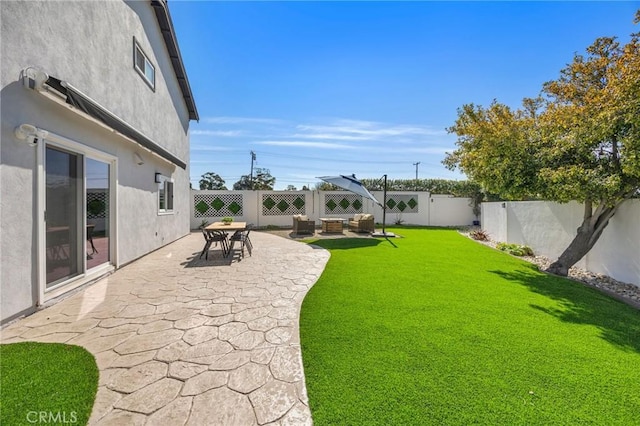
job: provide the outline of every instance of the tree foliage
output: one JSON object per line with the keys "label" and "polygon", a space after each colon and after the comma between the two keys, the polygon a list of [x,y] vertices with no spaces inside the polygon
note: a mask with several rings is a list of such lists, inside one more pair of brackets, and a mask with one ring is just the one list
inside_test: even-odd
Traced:
{"label": "tree foliage", "polygon": [[227,190],[227,187],[225,186],[225,182],[218,174],[211,172],[207,172],[201,176],[199,183],[200,190]]}
{"label": "tree foliage", "polygon": [[[450,169],[458,168],[489,191],[508,199],[536,198],[564,202],[575,200],[585,204],[584,220],[574,241],[552,266],[549,271],[565,275],[569,268],[591,249],[621,203],[640,191],[640,49],[639,34],[632,34],[630,42],[622,47],[614,37],[599,38],[586,49],[586,55],[576,54],[572,63],[562,70],[558,79],[544,83],[540,97],[524,99],[521,108],[515,110],[496,101],[485,107],[469,104],[459,109],[456,123],[447,130],[458,135],[457,148],[442,161]],[[640,10],[635,18],[640,19]]]}
{"label": "tree foliage", "polygon": [[255,168],[255,175],[252,182],[251,175],[243,175],[233,186],[233,190],[273,190],[276,180],[276,178],[271,175],[269,169],[261,168]]}

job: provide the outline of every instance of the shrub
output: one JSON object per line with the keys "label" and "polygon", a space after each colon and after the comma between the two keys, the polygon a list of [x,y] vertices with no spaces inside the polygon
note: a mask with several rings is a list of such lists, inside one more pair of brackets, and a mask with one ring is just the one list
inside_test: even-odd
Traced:
{"label": "shrub", "polygon": [[480,241],[487,241],[489,240],[489,236],[487,232],[483,230],[475,230],[469,233],[469,235],[472,239]]}
{"label": "shrub", "polygon": [[512,243],[504,243],[502,242],[497,244],[496,248],[500,250],[508,253],[515,256],[534,256],[533,250],[529,246],[516,244]]}

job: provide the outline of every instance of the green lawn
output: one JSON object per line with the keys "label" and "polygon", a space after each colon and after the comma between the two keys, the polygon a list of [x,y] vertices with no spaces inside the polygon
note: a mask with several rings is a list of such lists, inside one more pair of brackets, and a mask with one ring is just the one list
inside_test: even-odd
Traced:
{"label": "green lawn", "polygon": [[540,273],[533,265],[482,245],[458,234],[455,230],[400,228],[391,230],[405,237],[391,240],[361,239],[316,240],[312,243],[331,250],[331,258],[323,274],[304,300],[301,316],[301,340],[307,388],[315,424],[384,425],[410,424],[421,425],[515,424],[540,425],[640,425],[640,312],[578,283]]}
{"label": "green lawn", "polygon": [[49,343],[22,342],[18,343],[0,345],[0,425],[57,424],[69,424],[82,425],[86,424],[90,416],[97,390],[98,380],[98,370],[94,356],[79,346]]}

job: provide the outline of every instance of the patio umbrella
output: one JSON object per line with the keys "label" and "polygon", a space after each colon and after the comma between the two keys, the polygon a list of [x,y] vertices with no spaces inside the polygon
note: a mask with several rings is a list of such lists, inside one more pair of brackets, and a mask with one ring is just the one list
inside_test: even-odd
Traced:
{"label": "patio umbrella", "polygon": [[362,196],[369,199],[373,201],[378,205],[383,206],[363,185],[354,175],[348,176],[342,175],[337,176],[330,176],[319,177],[317,178],[334,185],[346,190]]}
{"label": "patio umbrella", "polygon": [[371,200],[380,206],[383,210],[382,233],[373,232],[372,236],[390,237],[388,236],[395,237],[393,233],[385,233],[386,209],[387,177],[387,174],[383,175],[384,183],[384,202],[380,203],[363,185],[355,176],[355,173],[350,176],[344,176],[346,175],[318,177],[317,178],[351,192],[355,193]]}

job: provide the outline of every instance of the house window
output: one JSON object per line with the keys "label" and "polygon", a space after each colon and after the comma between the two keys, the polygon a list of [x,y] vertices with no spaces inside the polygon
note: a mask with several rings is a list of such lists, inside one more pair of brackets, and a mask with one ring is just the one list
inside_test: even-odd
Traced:
{"label": "house window", "polygon": [[159,214],[169,214],[173,213],[174,205],[173,203],[174,185],[173,179],[168,177],[157,174],[156,176],[156,180],[158,184],[158,210]]}
{"label": "house window", "polygon": [[141,76],[146,83],[155,91],[155,68],[134,37],[134,67]]}

